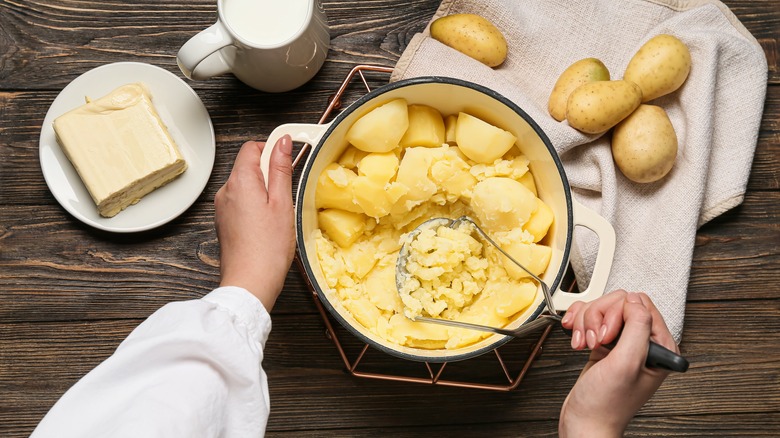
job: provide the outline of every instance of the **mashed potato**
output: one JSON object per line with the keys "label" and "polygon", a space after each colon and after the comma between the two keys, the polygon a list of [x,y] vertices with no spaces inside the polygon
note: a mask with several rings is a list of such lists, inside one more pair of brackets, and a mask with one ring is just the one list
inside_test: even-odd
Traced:
{"label": "mashed potato", "polygon": [[408,249],[405,268],[408,275],[399,290],[404,307],[404,314],[411,319],[419,316],[456,318],[462,309],[473,302],[484,287],[487,277],[488,260],[483,256],[483,245],[472,236],[473,226],[469,223],[461,223],[455,229],[445,225],[423,230],[413,237],[411,233],[405,236],[402,242]]}
{"label": "mashed potato", "polygon": [[[410,317],[421,315],[501,327],[532,303],[538,286],[491,245],[482,242],[467,223],[455,229],[444,227],[423,231],[411,244],[411,254],[407,268],[413,279],[407,282],[399,293],[395,281],[395,266],[399,251],[408,233],[424,221],[435,217],[456,218],[469,215],[505,250],[539,276],[549,264],[551,250],[543,241],[553,220],[552,212],[537,195],[527,158],[515,147],[489,164],[475,162],[465,156],[456,145],[441,142],[442,134],[431,129],[431,139],[424,139],[425,125],[440,126],[437,120],[417,119],[405,124],[418,130],[414,136],[420,144],[438,144],[442,146],[398,146],[391,151],[373,152],[348,146],[339,159],[319,175],[315,200],[318,209],[319,229],[314,231],[317,255],[331,301],[336,298],[360,324],[391,343],[427,349],[458,348],[479,341],[490,333],[411,321]],[[362,123],[357,136],[363,136],[360,145],[372,140],[370,124]],[[442,117],[435,111],[409,111],[407,117]],[[391,127],[383,126],[375,135],[391,132],[393,137],[402,138]],[[371,123],[370,112],[362,117]]]}

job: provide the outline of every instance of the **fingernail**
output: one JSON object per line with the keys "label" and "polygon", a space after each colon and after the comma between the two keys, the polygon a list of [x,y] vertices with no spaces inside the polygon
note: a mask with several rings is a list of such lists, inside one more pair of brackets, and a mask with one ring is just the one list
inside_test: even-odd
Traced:
{"label": "fingernail", "polygon": [[633,292],[629,292],[626,297],[626,301],[632,303],[643,304],[638,294]]}
{"label": "fingernail", "polygon": [[587,330],[586,335],[586,341],[589,349],[593,349],[595,347],[596,343],[596,333],[592,330]]}
{"label": "fingernail", "polygon": [[568,324],[573,317],[572,314],[566,313],[562,319],[561,322],[563,324]]}
{"label": "fingernail", "polygon": [[580,344],[582,339],[582,335],[580,331],[579,330],[575,330],[572,336],[571,345],[573,349],[579,349]]}
{"label": "fingernail", "polygon": [[601,326],[599,333],[598,341],[600,344],[603,340],[606,334],[607,330],[607,326],[605,324]]}
{"label": "fingernail", "polygon": [[290,136],[289,135],[285,135],[280,139],[279,143],[279,147],[282,152],[288,155],[291,155],[292,151],[292,141]]}

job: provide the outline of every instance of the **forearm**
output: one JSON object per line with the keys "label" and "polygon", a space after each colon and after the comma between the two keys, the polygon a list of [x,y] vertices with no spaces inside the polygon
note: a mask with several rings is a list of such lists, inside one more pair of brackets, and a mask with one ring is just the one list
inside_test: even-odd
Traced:
{"label": "forearm", "polygon": [[263,433],[268,414],[268,398],[266,377],[261,367],[262,350],[270,329],[270,317],[256,299],[241,289],[223,288],[210,293],[203,299],[169,304],[157,311],[131,333],[114,354],[75,384],[49,412],[34,433],[33,437],[102,436],[255,436]]}

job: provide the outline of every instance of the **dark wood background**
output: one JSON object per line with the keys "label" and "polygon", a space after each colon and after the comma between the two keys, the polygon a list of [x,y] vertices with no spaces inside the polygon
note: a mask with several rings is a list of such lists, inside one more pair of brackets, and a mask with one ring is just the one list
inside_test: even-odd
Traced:
{"label": "dark wood background", "polygon": [[[392,66],[412,36],[423,29],[438,6],[437,0],[332,0],[324,2],[331,26],[332,46],[325,66],[312,82],[293,92],[274,95],[253,91],[229,76],[192,84],[211,114],[217,138],[217,158],[210,182],[196,203],[174,222],[152,231],[126,236],[97,231],[74,219],[57,204],[44,182],[38,160],[38,139],[44,114],[60,90],[70,81],[91,68],[110,62],[137,61],[155,64],[179,75],[174,55],[184,41],[215,21],[215,0],[132,1],[0,0],[0,437],[26,437],[64,391],[107,356],[132,329],[157,308],[170,301],[199,298],[218,283],[218,247],[212,221],[214,194],[227,177],[239,145],[248,138],[262,139],[279,123],[317,121],[332,93],[355,64],[366,63]],[[780,70],[779,66],[780,10],[777,0],[730,0],[726,2],[764,47],[769,63],[769,89],[748,191],[743,204],[699,230],[691,275],[682,352],[693,362],[688,374],[671,376],[629,427],[630,436],[780,436],[780,225]],[[263,362],[269,376],[272,407],[267,436],[555,436],[559,408],[586,358],[585,353],[571,352],[563,335],[555,331],[519,389],[509,393],[357,378],[346,373],[296,266],[273,313],[274,326]],[[477,359],[463,371],[487,376],[493,366]],[[377,367],[392,371],[402,366],[378,356]],[[386,75],[371,80],[386,83]]]}

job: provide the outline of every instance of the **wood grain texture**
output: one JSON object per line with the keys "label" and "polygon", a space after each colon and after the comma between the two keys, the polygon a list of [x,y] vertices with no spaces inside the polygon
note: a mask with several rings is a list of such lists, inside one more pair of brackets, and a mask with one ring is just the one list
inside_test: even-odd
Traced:
{"label": "wood grain texture", "polygon": [[[348,425],[358,433],[375,428],[431,427],[431,418],[441,418],[442,432],[455,425],[483,427],[520,421],[554,421],[564,397],[586,359],[586,352],[572,353],[567,348],[568,338],[555,331],[545,346],[545,351],[517,391],[505,393],[359,379],[346,374],[334,348],[325,336],[322,324],[310,315],[281,315],[274,318],[275,328],[267,344],[264,365],[271,382],[272,413],[269,431],[302,431],[317,423],[316,430],[337,432]],[[693,363],[687,375],[672,375],[640,413],[640,418],[662,419],[667,417],[690,416],[767,414],[754,419],[755,424],[778,425],[771,415],[780,409],[780,371],[776,365],[777,355],[765,354],[774,348],[775,340],[765,334],[780,332],[780,306],[775,299],[759,302],[737,302],[727,308],[718,303],[691,303],[687,311],[688,325],[682,345],[683,352]],[[0,413],[0,420],[26,419],[31,427],[61,392],[110,354],[140,320],[127,319],[111,321],[1,324],[0,329],[0,350],[6,356],[0,374],[6,407]],[[373,370],[412,371],[410,364],[378,357]],[[487,355],[477,360],[487,380],[496,365]],[[733,349],[713,332],[725,332],[740,340],[741,348]],[[479,409],[464,409],[464,398]]]}
{"label": "wood grain texture", "polygon": [[[263,139],[274,127],[287,122],[317,122],[333,92],[354,65],[364,63],[392,66],[415,33],[423,29],[438,6],[438,0],[332,0],[323,2],[329,18],[332,41],[327,61],[313,81],[290,93],[270,94],[249,89],[230,75],[199,82],[188,82],[202,99],[214,123],[218,153],[211,179],[194,206],[168,225],[146,232],[123,236],[95,230],[71,217],[53,198],[42,176],[38,159],[38,137],[47,108],[66,84],[90,68],[112,62],[133,61],[152,63],[180,76],[174,54],[187,39],[215,21],[216,9],[214,0],[83,1],[79,0],[0,1],[0,405],[0,437],[26,437],[65,390],[114,351],[128,333],[154,311],[171,301],[198,298],[219,284],[219,250],[213,225],[213,196],[229,174],[237,150],[246,139]],[[742,204],[702,227],[697,233],[681,348],[692,364],[688,374],[671,376],[631,424],[626,436],[780,436],[780,349],[777,345],[780,323],[780,12],[776,0],[730,0],[725,2],[760,43],[767,57],[769,87],[747,194]],[[587,356],[570,350],[565,335],[554,330],[519,390],[505,393],[358,378],[347,373],[295,264],[273,313],[274,329],[266,347],[265,367],[269,376],[272,406],[267,436],[411,437],[452,436],[556,436],[558,411]],[[491,355],[446,367],[445,377],[477,377],[496,384],[504,378]],[[362,364],[370,371],[424,375],[423,366],[370,351]],[[517,340],[500,349],[511,366],[518,366],[528,353],[529,341]],[[363,345],[337,325],[337,334],[354,356]],[[359,86],[348,89],[345,104],[364,93]],[[368,75],[372,87],[387,82],[386,75]]]}

